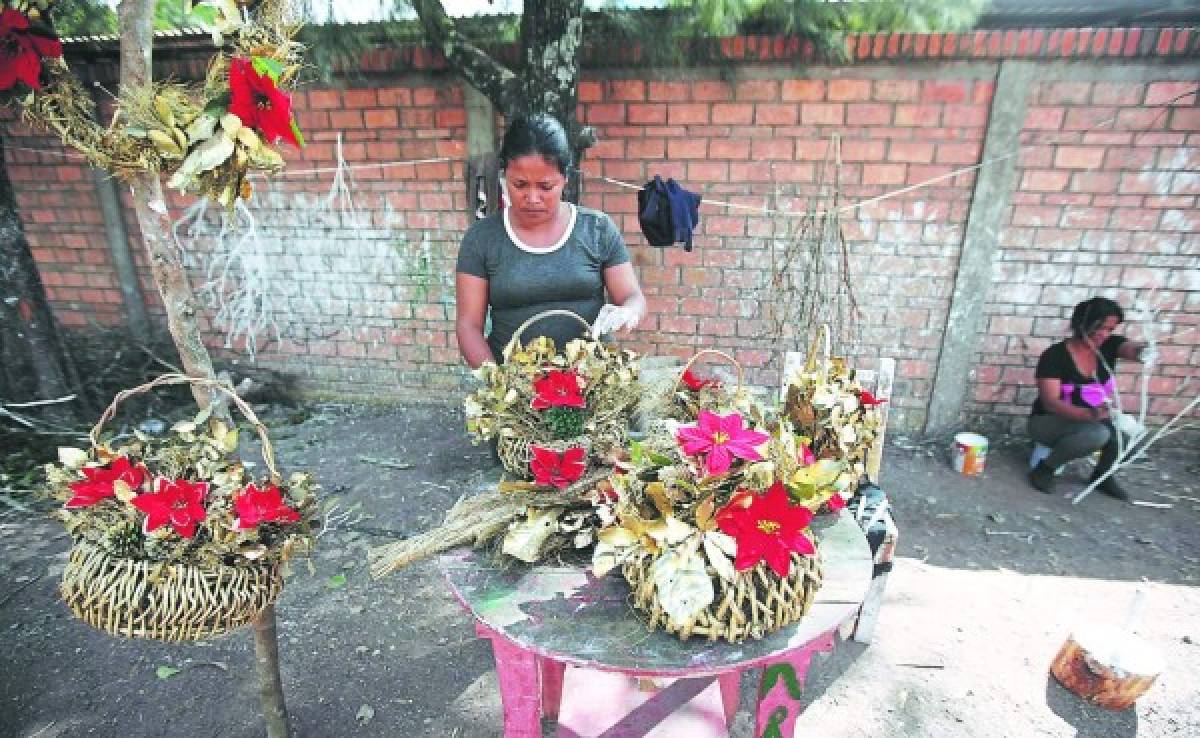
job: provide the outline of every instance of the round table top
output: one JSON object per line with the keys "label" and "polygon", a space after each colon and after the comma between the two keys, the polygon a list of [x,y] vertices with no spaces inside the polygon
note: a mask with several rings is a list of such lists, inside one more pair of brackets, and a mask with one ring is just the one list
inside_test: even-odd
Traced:
{"label": "round table top", "polygon": [[873,572],[873,559],[864,535],[850,515],[843,511],[840,515],[815,517],[813,525],[820,547],[824,580],[811,609],[802,619],[759,640],[749,639],[737,644],[694,637],[686,641],[660,630],[650,630],[647,622],[630,606],[630,590],[618,569],[599,579],[590,572],[590,557],[503,570],[495,567],[486,551],[459,549],[442,555],[438,561],[455,595],[482,624],[534,653],[566,663],[645,676],[704,676],[763,664],[783,653],[800,648],[834,629],[857,611],[867,592]]}

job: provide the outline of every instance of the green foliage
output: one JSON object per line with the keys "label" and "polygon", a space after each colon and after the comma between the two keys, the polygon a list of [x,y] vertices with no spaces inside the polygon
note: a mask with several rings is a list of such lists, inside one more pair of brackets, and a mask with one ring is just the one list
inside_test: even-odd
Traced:
{"label": "green foliage", "polygon": [[829,34],[892,31],[918,32],[943,31],[959,31],[971,28],[988,0],[890,0],[831,2],[827,0],[671,0],[672,6],[689,13],[692,27],[708,35],[725,36],[745,32],[793,33],[817,37]]}
{"label": "green foliage", "polygon": [[[104,0],[62,0],[53,10],[54,27],[58,34],[64,37],[98,35],[113,35],[118,33],[118,16]],[[196,19],[190,16],[190,0],[157,0],[155,7],[155,30],[164,30],[197,25]]]}
{"label": "green foliage", "polygon": [[555,440],[566,440],[575,438],[583,434],[584,426],[584,411],[578,408],[557,406],[546,409],[544,414],[546,423],[550,428]]}

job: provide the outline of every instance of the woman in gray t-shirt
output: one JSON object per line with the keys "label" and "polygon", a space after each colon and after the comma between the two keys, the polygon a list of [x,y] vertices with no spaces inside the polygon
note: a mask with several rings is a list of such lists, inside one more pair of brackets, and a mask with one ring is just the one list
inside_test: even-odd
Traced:
{"label": "woman in gray t-shirt", "polygon": [[[621,328],[633,329],[645,314],[646,304],[618,227],[605,213],[561,201],[571,160],[565,132],[556,119],[543,115],[516,118],[506,132],[499,156],[506,190],[507,208],[472,225],[463,239],[456,266],[456,333],[461,353],[473,369],[486,361],[503,361],[502,350],[525,319],[549,309],[570,309],[592,324],[597,334]],[[571,319],[553,315],[530,326],[521,337],[523,342],[541,334],[552,338],[560,348],[569,340],[582,336],[582,326]],[[492,332],[485,338],[483,329],[490,310]]]}

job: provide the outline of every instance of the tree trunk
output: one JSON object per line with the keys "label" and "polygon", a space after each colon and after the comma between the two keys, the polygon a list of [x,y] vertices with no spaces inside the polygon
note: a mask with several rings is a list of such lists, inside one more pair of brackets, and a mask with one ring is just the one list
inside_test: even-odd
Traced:
{"label": "tree trunk", "polygon": [[[593,131],[580,127],[576,117],[579,74],[579,53],[583,32],[583,0],[525,0],[521,23],[522,68],[518,74],[500,64],[459,33],[452,19],[447,16],[440,0],[413,0],[412,5],[417,12],[429,40],[440,49],[450,65],[470,84],[489,98],[508,120],[520,114],[539,112],[551,114],[562,123],[568,134],[577,169],[585,151],[595,140]],[[580,180],[577,170],[572,172],[564,196],[568,201],[579,202]]]}
{"label": "tree trunk", "polygon": [[[136,216],[148,254],[152,272],[166,311],[168,327],[177,347],[183,367],[188,375],[216,379],[211,359],[203,342],[197,321],[198,310],[178,249],[173,241],[171,224],[160,179],[156,174],[141,173],[131,182],[131,193]],[[119,7],[120,35],[120,85],[123,90],[143,86],[151,82],[154,0],[122,0]],[[213,390],[192,386],[193,395],[201,408],[207,407],[217,399]]]}
{"label": "tree trunk", "polygon": [[34,414],[56,423],[67,425],[79,422],[91,407],[81,387],[74,365],[46,299],[44,287],[24,233],[5,162],[3,138],[0,138],[0,352],[4,357],[0,374],[0,399],[13,402],[55,399],[75,394],[76,398],[71,402],[47,405]]}

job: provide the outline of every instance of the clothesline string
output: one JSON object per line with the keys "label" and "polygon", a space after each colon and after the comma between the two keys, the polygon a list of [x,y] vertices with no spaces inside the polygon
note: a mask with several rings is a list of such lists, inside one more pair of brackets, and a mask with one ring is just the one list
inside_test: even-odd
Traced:
{"label": "clothesline string", "polygon": [[[1016,154],[1010,153],[982,161],[976,164],[934,177],[894,191],[887,192],[882,195],[839,207],[834,211],[840,213],[854,210],[916,190],[929,186],[935,183],[977,170],[987,165],[1013,157]],[[755,206],[701,198],[700,203],[726,208],[747,210],[765,214],[793,217],[802,217],[823,215],[829,212],[825,210],[817,211],[796,211],[772,209],[765,206]],[[637,190],[641,190],[643,186],[600,175],[599,179],[621,187]]]}
{"label": "clothesline string", "polygon": [[[972,172],[990,164],[1014,157],[1014,152],[989,159],[871,198],[839,207],[835,212],[848,212],[929,186],[938,182]],[[271,176],[286,177],[378,168],[386,168],[458,161],[455,157],[439,157],[423,159],[395,161],[313,168],[304,170],[287,169]],[[754,206],[704,198],[699,202],[712,206],[752,211],[759,213],[789,217],[802,217],[822,215],[829,211],[796,211],[773,209],[764,206]],[[14,146],[7,149],[25,151],[82,159],[78,154],[47,149]],[[600,180],[628,189],[641,190],[643,186],[604,176],[598,176]]]}

